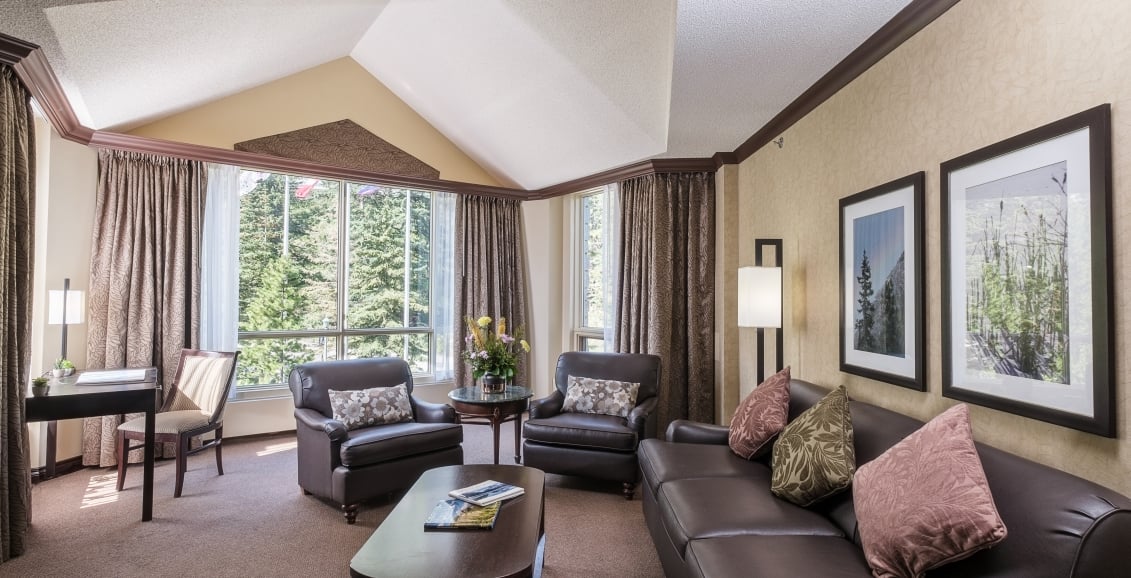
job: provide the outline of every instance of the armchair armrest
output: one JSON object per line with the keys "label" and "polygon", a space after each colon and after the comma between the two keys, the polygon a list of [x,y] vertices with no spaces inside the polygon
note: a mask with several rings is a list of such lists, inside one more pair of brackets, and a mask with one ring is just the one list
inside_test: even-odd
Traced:
{"label": "armchair armrest", "polygon": [[419,422],[430,423],[456,423],[456,418],[455,410],[449,405],[445,404],[433,403],[419,400],[414,396],[410,396],[410,400],[415,420]]}
{"label": "armchair armrest", "polygon": [[531,401],[529,405],[529,415],[530,419],[535,419],[551,417],[560,413],[564,403],[564,395],[559,391],[555,389],[553,393],[549,396]]}
{"label": "armchair armrest", "polygon": [[641,438],[650,437],[655,434],[655,430],[654,423],[649,436],[646,429],[649,421],[658,403],[658,396],[654,396],[647,399],[632,409],[627,417],[628,424],[633,427]]}
{"label": "armchair armrest", "polygon": [[729,437],[729,427],[686,420],[675,420],[669,426],[666,433],[668,441],[679,443],[689,443],[719,445],[727,444]]}
{"label": "armchair armrest", "polygon": [[332,442],[342,441],[346,436],[347,430],[343,423],[339,421],[327,418],[314,410],[306,408],[296,408],[294,414],[298,423],[313,430],[324,432]]}

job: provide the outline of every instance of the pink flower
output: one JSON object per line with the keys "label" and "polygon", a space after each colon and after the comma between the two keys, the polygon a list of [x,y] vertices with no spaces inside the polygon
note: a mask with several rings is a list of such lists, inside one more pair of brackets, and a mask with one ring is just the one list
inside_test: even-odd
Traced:
{"label": "pink flower", "polygon": [[512,336],[505,334],[500,334],[499,337],[500,341],[501,341],[505,344],[509,344],[514,342],[514,338]]}

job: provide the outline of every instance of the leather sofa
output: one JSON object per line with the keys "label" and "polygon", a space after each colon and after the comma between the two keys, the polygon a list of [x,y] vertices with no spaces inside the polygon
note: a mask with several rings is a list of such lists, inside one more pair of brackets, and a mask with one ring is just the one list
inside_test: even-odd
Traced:
{"label": "leather sofa", "polygon": [[[428,403],[412,397],[413,383],[410,368],[404,360],[397,358],[366,358],[306,363],[296,366],[289,376],[289,386],[294,396],[297,439],[298,483],[305,493],[329,499],[340,505],[347,523],[354,524],[360,503],[374,497],[411,486],[424,471],[435,467],[463,464],[463,429],[457,424],[454,410],[449,405]],[[404,383],[409,393],[414,421],[377,425],[347,431],[341,422],[333,419],[328,390],[343,391],[395,386]]]}
{"label": "leather sofa", "polygon": [[[653,439],[642,442],[639,453],[643,478],[643,512],[665,572],[670,577],[694,576],[793,577],[799,576],[864,577],[872,575],[860,547],[851,489],[809,508],[799,507],[771,495],[769,459],[747,461],[732,453],[727,445],[727,427],[676,420],[667,430],[668,441]],[[1130,575],[1125,554],[1131,543],[1131,500],[1111,490],[1069,474],[978,443],[977,448],[1000,515],[1009,533],[999,545],[929,572],[927,577],[1106,577]],[[870,404],[850,402],[857,465],[865,464],[923,425],[920,421]],[[790,420],[827,394],[827,390],[795,379],[791,383]]]}
{"label": "leather sofa", "polygon": [[[643,354],[577,352],[565,352],[559,358],[555,374],[556,389],[550,396],[532,401],[529,408],[529,418],[523,428],[524,464],[552,473],[621,482],[626,500],[633,497],[639,476],[637,449],[640,440],[655,436],[657,393],[661,368],[659,356]],[[570,375],[636,383],[640,384],[634,409],[625,417],[585,413],[562,413]]]}

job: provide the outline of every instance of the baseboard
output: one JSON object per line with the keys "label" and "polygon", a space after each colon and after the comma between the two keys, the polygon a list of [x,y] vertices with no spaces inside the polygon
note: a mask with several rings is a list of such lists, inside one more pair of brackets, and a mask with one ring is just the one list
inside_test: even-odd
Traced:
{"label": "baseboard", "polygon": [[[82,455],[65,459],[57,462],[55,470],[55,477],[57,477],[83,469]],[[46,466],[41,466],[31,469],[31,480],[33,484],[46,480]]]}

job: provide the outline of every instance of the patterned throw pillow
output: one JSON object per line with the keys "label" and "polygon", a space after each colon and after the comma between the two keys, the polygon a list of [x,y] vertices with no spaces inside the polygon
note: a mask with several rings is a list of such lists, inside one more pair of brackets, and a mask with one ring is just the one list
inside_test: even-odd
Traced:
{"label": "patterned throw pillow", "polygon": [[966,405],[962,403],[944,412],[870,462],[862,466],[855,476],[853,495],[860,537],[866,559],[877,577],[922,576],[928,571],[994,545],[1006,538],[1007,530],[997,511],[973,440]]}
{"label": "patterned throw pillow", "polygon": [[333,418],[343,423],[348,431],[377,424],[387,424],[412,421],[413,417],[409,395],[405,383],[392,387],[380,387],[362,390],[328,390]]}
{"label": "patterned throw pillow", "polygon": [[575,376],[570,374],[562,412],[603,414],[612,416],[627,417],[635,406],[640,384]]}
{"label": "patterned throw pillow", "polygon": [[855,465],[852,424],[846,388],[842,385],[830,393],[784,428],[774,446],[772,461],[771,491],[777,496],[801,506],[808,506],[848,488],[852,482]]}
{"label": "patterned throw pillow", "polygon": [[748,460],[757,457],[770,449],[770,443],[782,430],[788,422],[790,383],[790,367],[786,367],[762,383],[741,402],[731,421],[728,440],[729,447],[738,455]]}

